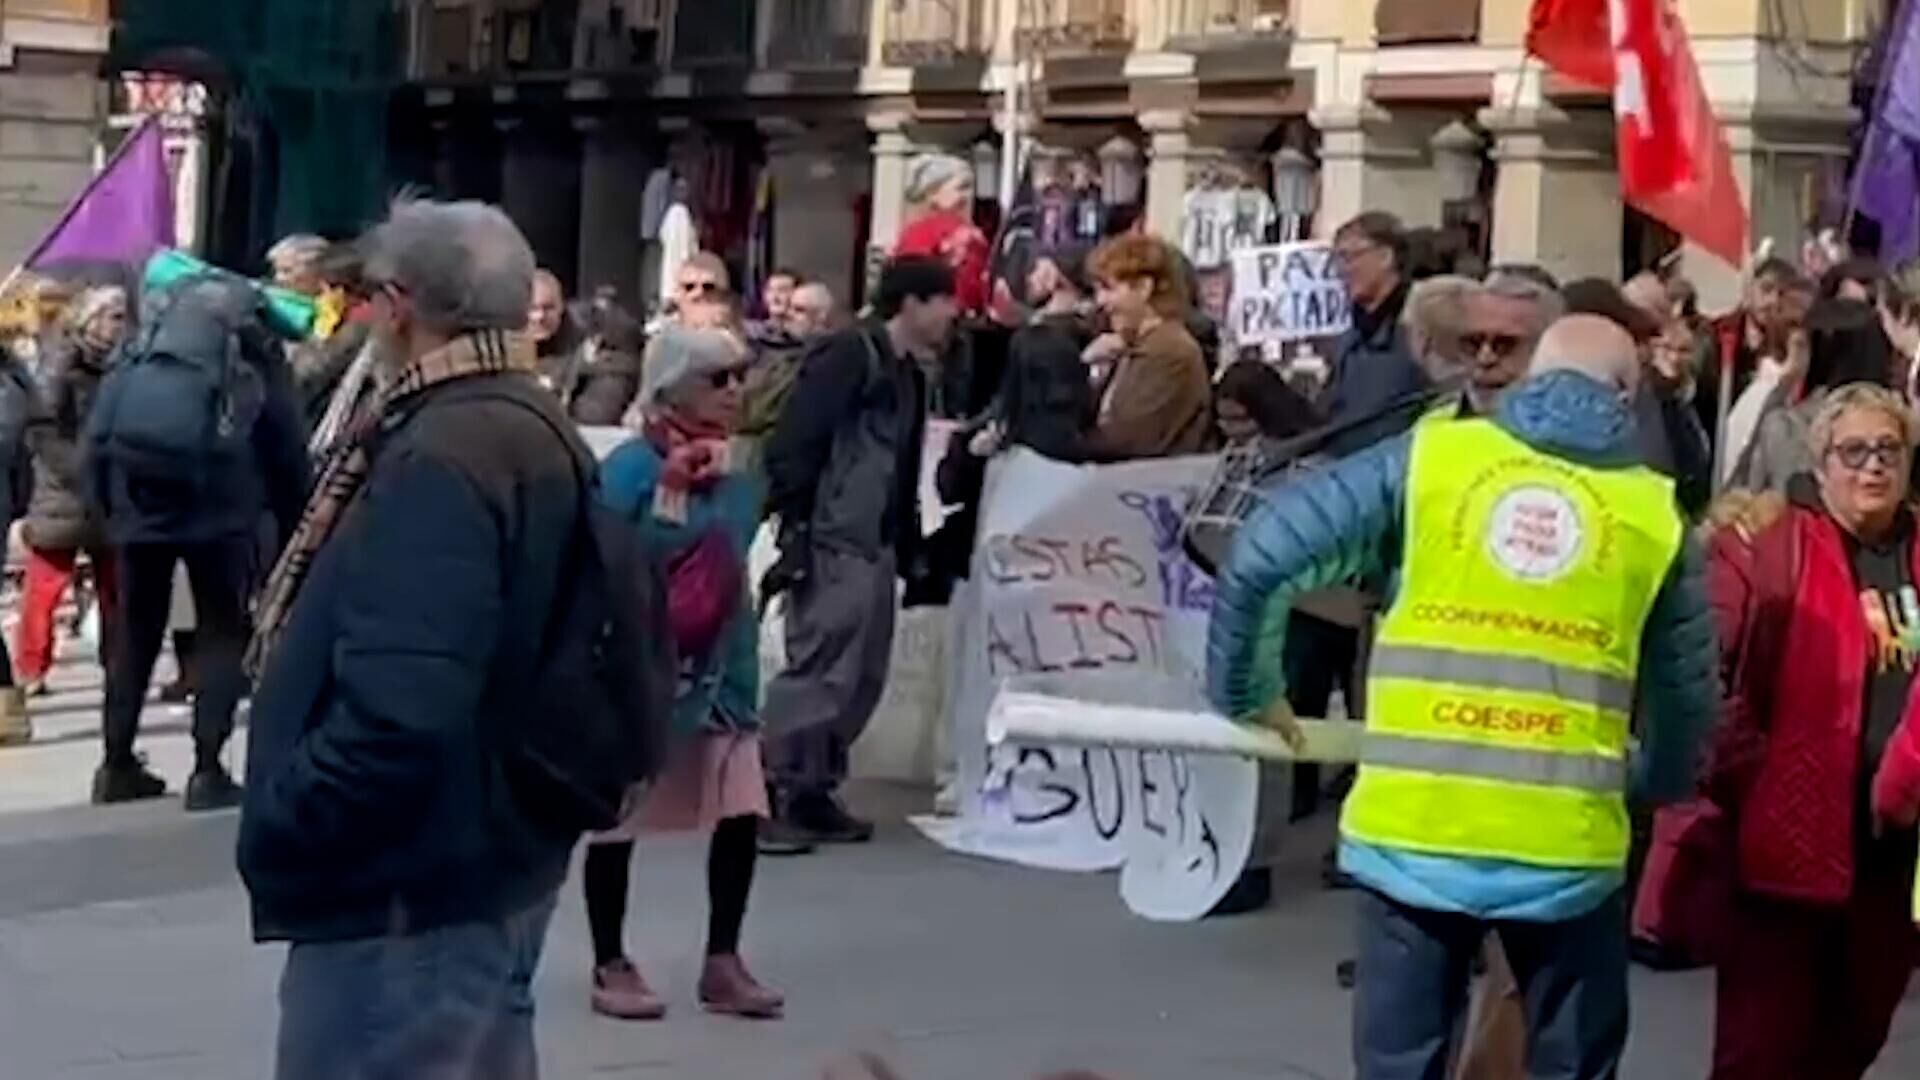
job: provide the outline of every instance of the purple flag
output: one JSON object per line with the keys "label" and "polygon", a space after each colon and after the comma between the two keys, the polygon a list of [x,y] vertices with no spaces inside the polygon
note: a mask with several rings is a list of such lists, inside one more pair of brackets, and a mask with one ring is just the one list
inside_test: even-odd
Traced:
{"label": "purple flag", "polygon": [[158,119],[151,117],[125,140],[106,166],[79,195],[23,265],[30,268],[58,261],[80,259],[142,262],[157,249],[173,245],[175,221],[172,183],[166,164],[162,130]]}

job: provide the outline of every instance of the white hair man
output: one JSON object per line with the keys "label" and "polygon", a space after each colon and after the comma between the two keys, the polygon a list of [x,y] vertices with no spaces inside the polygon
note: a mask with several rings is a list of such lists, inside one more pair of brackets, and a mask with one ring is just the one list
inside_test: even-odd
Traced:
{"label": "white hair man", "polygon": [[592,463],[555,400],[534,381],[535,347],[523,334],[536,270],[527,242],[499,209],[478,203],[405,202],[369,235],[367,273],[385,376],[377,403],[377,442],[362,441],[333,457],[263,594],[251,657],[259,670],[238,861],[251,895],[256,938],[289,941],[276,1074],[282,1080],[352,1076],[535,1076],[530,982],[575,834],[532,815],[497,746],[519,712],[553,611],[562,604]]}
{"label": "white hair man", "polygon": [[315,234],[293,234],[279,240],[268,250],[267,259],[276,285],[310,296],[318,296],[324,287],[320,269],[321,260],[331,246],[327,240]]}
{"label": "white hair man", "polygon": [[1628,1006],[1625,867],[1631,838],[1627,800],[1659,801],[1690,795],[1697,747],[1716,711],[1718,648],[1698,550],[1674,506],[1671,483],[1638,463],[1629,408],[1640,374],[1633,339],[1605,320],[1586,315],[1563,318],[1540,336],[1531,373],[1501,393],[1490,415],[1424,424],[1272,491],[1266,506],[1240,530],[1221,573],[1209,631],[1207,690],[1225,713],[1295,732],[1272,640],[1297,598],[1325,584],[1328,568],[1391,585],[1370,656],[1361,767],[1342,811],[1339,866],[1359,884],[1355,1051],[1359,1077],[1445,1075],[1465,1001],[1459,979],[1490,930],[1502,940],[1528,1003],[1531,1060],[1579,1063],[1568,1075],[1614,1076],[1626,1045]]}

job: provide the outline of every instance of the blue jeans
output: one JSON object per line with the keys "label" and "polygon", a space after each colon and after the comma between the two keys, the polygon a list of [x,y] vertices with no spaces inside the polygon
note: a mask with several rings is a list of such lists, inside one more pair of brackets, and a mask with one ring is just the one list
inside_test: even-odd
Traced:
{"label": "blue jeans", "polygon": [[502,921],[448,926],[412,936],[292,945],[280,985],[281,1023],[276,1054],[276,1080],[538,1080],[538,1067],[534,1041],[532,984],[555,901],[551,898]]}
{"label": "blue jeans", "polygon": [[1470,965],[1489,930],[1499,935],[1525,1004],[1528,1023],[1528,1075],[1535,1080],[1610,1080],[1617,1076],[1628,1033],[1628,932],[1625,890],[1616,893],[1593,912],[1562,923],[1495,922],[1405,906],[1369,890],[1359,890],[1354,1049],[1358,1080],[1445,1080],[1468,998]]}

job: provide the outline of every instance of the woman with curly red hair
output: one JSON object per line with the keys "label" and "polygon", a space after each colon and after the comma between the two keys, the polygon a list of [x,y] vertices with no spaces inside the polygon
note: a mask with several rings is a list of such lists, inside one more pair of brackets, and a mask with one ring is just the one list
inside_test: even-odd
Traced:
{"label": "woman with curly red hair", "polygon": [[1109,461],[1172,456],[1202,452],[1208,439],[1211,386],[1202,351],[1183,323],[1189,302],[1181,261],[1171,247],[1155,237],[1133,234],[1111,238],[1095,250],[1088,264],[1097,286],[1096,298],[1111,328],[1087,347],[1084,357],[1095,369],[1099,395],[1098,421],[1088,441],[1089,458]]}

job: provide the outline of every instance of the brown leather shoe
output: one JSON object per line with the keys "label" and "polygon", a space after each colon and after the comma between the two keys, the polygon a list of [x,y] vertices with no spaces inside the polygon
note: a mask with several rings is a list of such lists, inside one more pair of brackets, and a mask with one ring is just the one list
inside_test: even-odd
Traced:
{"label": "brown leather shoe", "polygon": [[631,962],[622,958],[597,967],[593,973],[592,1010],[602,1015],[623,1020],[659,1020],[666,1014],[666,1004],[649,986]]}
{"label": "brown leather shoe", "polygon": [[737,954],[723,954],[707,957],[698,986],[698,996],[702,1006],[710,1012],[759,1019],[777,1019],[784,1014],[784,996],[778,992],[762,985],[750,974]]}

